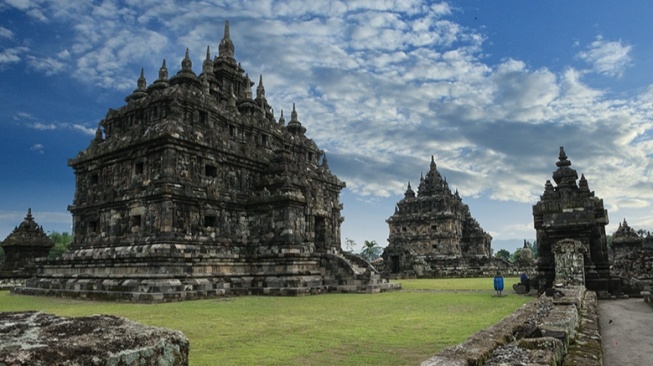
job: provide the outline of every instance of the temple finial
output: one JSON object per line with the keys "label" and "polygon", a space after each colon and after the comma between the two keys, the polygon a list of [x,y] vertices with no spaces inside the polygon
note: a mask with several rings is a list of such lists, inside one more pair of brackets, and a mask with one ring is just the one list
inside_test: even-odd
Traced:
{"label": "temple finial", "polygon": [[185,56],[181,63],[182,67],[182,71],[192,71],[192,62],[189,56],[189,50],[190,49],[186,48]]}
{"label": "temple finial", "polygon": [[162,81],[166,81],[168,78],[168,71],[166,65],[166,61],[167,60],[163,59],[161,68],[159,70],[159,78],[158,80]]}
{"label": "temple finial", "polygon": [[284,124],[285,126],[285,119],[283,113],[283,109],[281,109],[280,116],[278,123],[283,126]]}
{"label": "temple finial", "polygon": [[225,22],[224,33],[223,37],[219,45],[219,57],[226,57],[233,58],[234,56],[235,48],[230,38],[229,23],[227,19]]}
{"label": "temple finial", "polygon": [[144,76],[144,70],[142,67],[141,70],[140,75],[137,82],[137,89],[142,91],[146,89],[146,80]]}
{"label": "temple finial", "polygon": [[261,99],[265,97],[265,90],[263,85],[262,74],[261,74],[259,78],[259,83],[257,87],[257,98],[261,98]]}
{"label": "temple finial", "polygon": [[295,106],[295,103],[293,103],[293,108],[291,114],[291,122],[298,122],[298,117]]}

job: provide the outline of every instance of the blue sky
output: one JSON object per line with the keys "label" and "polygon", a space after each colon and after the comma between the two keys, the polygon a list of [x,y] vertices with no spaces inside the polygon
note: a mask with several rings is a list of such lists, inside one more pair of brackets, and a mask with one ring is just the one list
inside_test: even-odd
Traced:
{"label": "blue sky", "polygon": [[88,146],[96,126],[110,108],[122,107],[124,97],[134,91],[141,66],[149,83],[156,79],[161,60],[165,58],[171,74],[176,72],[188,46],[197,73],[209,45],[214,55],[222,35],[224,22],[228,18],[238,60],[253,79],[262,73],[267,97],[277,114],[295,105],[308,136],[327,152],[330,168],[348,185],[340,198],[344,205],[342,239],[375,240],[385,247],[389,231],[386,222],[410,181],[417,186],[421,172],[427,173],[431,155],[452,189],[457,189],[482,227],[494,237],[494,249],[513,248],[521,239],[535,239],[531,210],[555,168],[559,146],[564,146],[574,168],[584,173],[596,195],[603,199],[611,220],[607,230],[611,234],[625,217],[634,229],[653,230],[653,176],[651,158],[653,151],[653,43],[652,34],[653,5],[648,1],[463,1],[437,2],[413,0],[379,1],[220,1],[126,0],[122,1],[0,0],[0,241],[23,219],[29,206],[45,230],[70,231],[70,216],[66,209],[74,195],[74,175],[66,161]]}

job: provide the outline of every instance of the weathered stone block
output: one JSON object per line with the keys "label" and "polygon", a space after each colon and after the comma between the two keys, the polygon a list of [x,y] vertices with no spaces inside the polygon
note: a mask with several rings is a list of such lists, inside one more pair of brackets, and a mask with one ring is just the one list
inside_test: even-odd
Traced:
{"label": "weathered stone block", "polygon": [[0,313],[0,365],[44,366],[49,365],[94,365],[98,366],[121,365],[183,366],[188,365],[189,343],[187,338],[182,332],[138,324],[125,318],[103,315],[94,315],[89,317],[69,318],[38,312],[9,313]]}

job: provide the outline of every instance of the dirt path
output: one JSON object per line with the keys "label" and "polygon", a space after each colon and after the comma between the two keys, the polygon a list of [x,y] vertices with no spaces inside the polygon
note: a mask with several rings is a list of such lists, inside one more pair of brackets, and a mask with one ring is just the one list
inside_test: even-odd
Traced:
{"label": "dirt path", "polygon": [[598,305],[604,357],[604,366],[632,365],[653,366],[653,308],[640,299],[610,300],[600,300]]}

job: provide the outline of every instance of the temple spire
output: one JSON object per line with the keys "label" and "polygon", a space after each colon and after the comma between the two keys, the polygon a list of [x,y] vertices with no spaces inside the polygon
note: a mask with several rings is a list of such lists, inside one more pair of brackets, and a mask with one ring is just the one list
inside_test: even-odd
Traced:
{"label": "temple spire", "polygon": [[182,67],[182,71],[191,71],[192,73],[192,62],[189,56],[189,49],[187,48],[186,47],[185,56],[181,63]]}
{"label": "temple spire", "polygon": [[257,85],[257,99],[261,99],[265,97],[265,90],[263,84],[262,75],[260,75],[258,87]]}
{"label": "temple spire", "polygon": [[278,123],[283,126],[284,124],[285,126],[285,119],[283,113],[283,109],[281,109],[280,116]]}
{"label": "temple spire", "polygon": [[572,162],[568,159],[563,146],[560,146],[559,156],[556,165],[558,168],[553,174],[553,178],[559,188],[568,189],[572,189],[577,188],[576,181],[578,177],[576,170],[570,168]]}
{"label": "temple spire", "polygon": [[137,82],[137,90],[141,91],[145,91],[146,87],[146,80],[144,76],[144,70],[142,67],[141,70],[140,75]]}
{"label": "temple spire", "polygon": [[235,53],[235,48],[233,43],[230,38],[229,23],[227,19],[224,28],[224,34],[222,39],[219,45],[219,57],[224,57],[233,58]]}
{"label": "temple spire", "polygon": [[415,193],[412,189],[410,182],[409,180],[407,187],[407,189],[404,195],[406,199],[407,198],[413,198],[415,197]]}
{"label": "temple spire", "polygon": [[213,63],[210,56],[210,46],[207,46],[206,55],[206,57],[203,63],[203,67],[202,72],[204,74],[211,75],[213,72]]}
{"label": "temple spire", "polygon": [[144,70],[142,67],[140,73],[138,80],[137,78],[137,87],[129,96],[125,97],[125,101],[129,103],[130,101],[139,99],[143,98],[147,96],[146,87],[146,80],[144,76]]}
{"label": "temple spire", "polygon": [[159,70],[159,81],[167,81],[168,77],[168,70],[166,66],[166,60],[164,59],[163,58],[162,65]]}
{"label": "temple spire", "polygon": [[291,113],[291,119],[287,126],[288,130],[292,133],[296,134],[299,133],[303,134],[306,130],[306,128],[302,126],[299,120],[298,119],[298,115],[295,108],[295,103],[293,103],[293,109]]}

